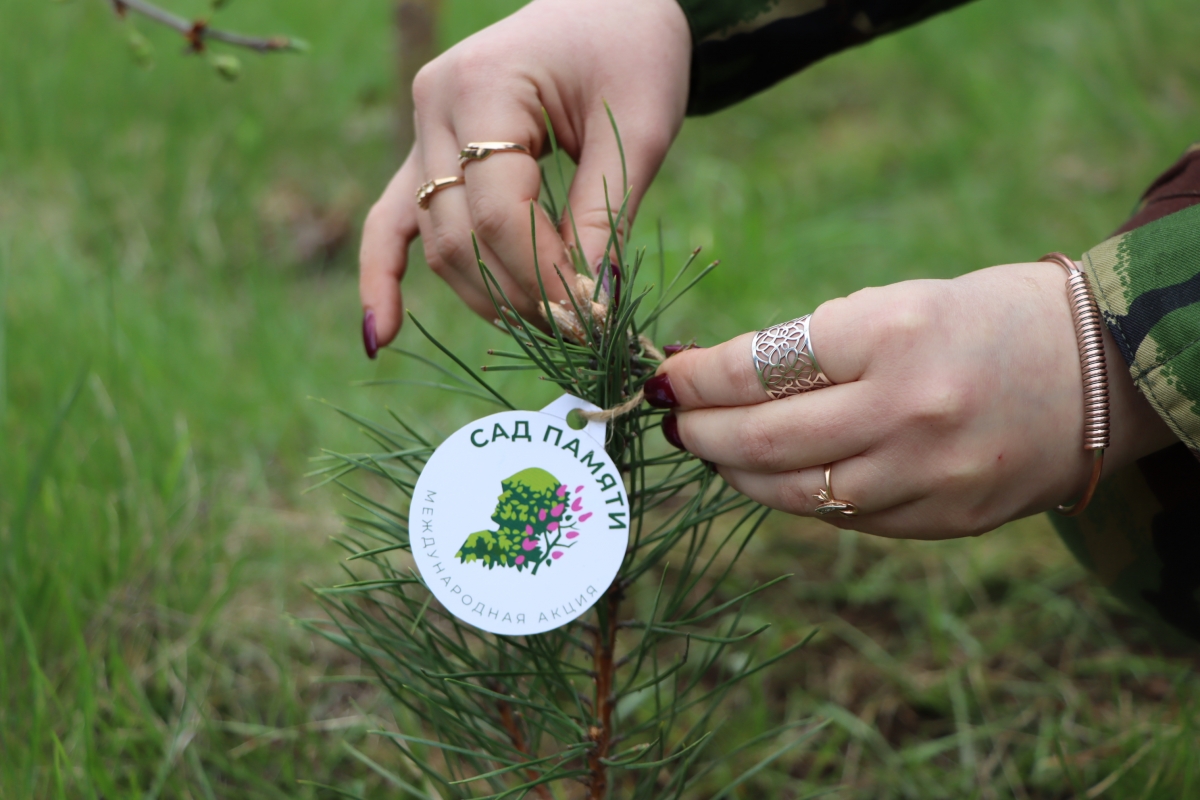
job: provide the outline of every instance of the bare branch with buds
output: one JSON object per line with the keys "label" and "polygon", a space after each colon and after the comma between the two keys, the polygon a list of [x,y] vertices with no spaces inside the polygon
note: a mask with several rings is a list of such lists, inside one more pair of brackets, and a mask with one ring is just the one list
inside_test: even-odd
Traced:
{"label": "bare branch with buds", "polygon": [[303,42],[284,36],[256,37],[212,28],[205,19],[188,20],[159,7],[146,0],[108,0],[119,16],[124,17],[131,11],[176,31],[184,37],[191,52],[203,53],[209,40],[249,49],[261,53],[302,50],[306,48]]}

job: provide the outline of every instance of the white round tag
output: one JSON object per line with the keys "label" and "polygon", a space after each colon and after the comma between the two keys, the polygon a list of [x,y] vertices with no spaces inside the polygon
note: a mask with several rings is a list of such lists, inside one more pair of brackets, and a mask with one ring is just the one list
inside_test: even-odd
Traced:
{"label": "white round tag", "polygon": [[582,430],[573,430],[564,419],[573,408],[595,409],[590,403],[566,395],[541,411],[507,411],[481,418],[457,430],[436,449],[418,478],[409,512],[412,553],[424,581],[444,607],[461,620],[492,633],[507,635],[536,634],[560,627],[586,612],[608,587],[620,568],[628,542],[629,516],[624,482],[603,446],[605,424],[592,422]]}

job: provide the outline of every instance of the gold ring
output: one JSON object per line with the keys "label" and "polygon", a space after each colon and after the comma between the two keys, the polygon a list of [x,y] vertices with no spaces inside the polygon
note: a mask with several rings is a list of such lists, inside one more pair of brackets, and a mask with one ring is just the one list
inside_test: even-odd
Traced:
{"label": "gold ring", "polygon": [[426,182],[419,187],[416,193],[416,201],[420,209],[425,210],[429,208],[430,201],[434,194],[443,189],[453,186],[465,184],[465,178],[460,176],[454,176],[434,179]]}
{"label": "gold ring", "polygon": [[530,151],[525,145],[509,142],[470,142],[460,151],[459,162],[461,167],[472,161],[482,161],[495,153],[510,152],[523,153],[529,155]]}
{"label": "gold ring", "polygon": [[849,517],[857,515],[859,511],[855,504],[847,501],[837,500],[833,495],[831,484],[831,472],[832,464],[825,464],[824,469],[825,486],[813,497],[821,503],[815,508],[815,512],[823,516],[836,513]]}

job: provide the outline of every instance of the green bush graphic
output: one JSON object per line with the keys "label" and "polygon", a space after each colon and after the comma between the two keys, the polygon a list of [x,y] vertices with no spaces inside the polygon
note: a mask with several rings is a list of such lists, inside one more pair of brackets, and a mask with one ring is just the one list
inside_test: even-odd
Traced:
{"label": "green bush graphic", "polygon": [[491,517],[499,530],[484,530],[470,534],[455,556],[463,563],[479,562],[491,569],[498,566],[514,568],[521,573],[527,569],[534,575],[543,564],[548,567],[573,545],[579,533],[575,526],[592,515],[583,511],[579,494],[583,487],[576,487],[574,500],[568,487],[551,474],[539,468],[528,468],[501,481],[502,491]]}

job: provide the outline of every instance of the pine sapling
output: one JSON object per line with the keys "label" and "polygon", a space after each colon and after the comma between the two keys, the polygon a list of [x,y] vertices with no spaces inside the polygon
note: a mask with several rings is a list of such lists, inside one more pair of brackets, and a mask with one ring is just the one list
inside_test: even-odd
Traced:
{"label": "pine sapling", "polygon": [[[346,583],[317,591],[331,618],[307,622],[312,629],[355,654],[372,671],[393,705],[395,728],[376,732],[396,746],[396,765],[385,768],[366,758],[395,787],[419,798],[640,798],[723,797],[820,729],[810,720],[790,720],[735,746],[718,737],[719,711],[737,686],[804,645],[802,641],[767,656],[759,652],[758,638],[769,625],[748,623],[748,608],[755,597],[787,575],[729,596],[730,572],[766,516],[766,509],[737,494],[696,457],[662,446],[658,428],[665,413],[636,402],[663,357],[650,342],[661,315],[717,265],[694,269],[697,249],[668,282],[660,265],[654,286],[645,277],[645,250],[630,253],[618,232],[628,229],[628,187],[619,208],[609,208],[609,254],[596,281],[582,262],[550,269],[571,300],[552,304],[543,286],[539,319],[520,318],[482,258],[480,269],[514,349],[489,351],[508,368],[524,369],[613,414],[605,448],[625,479],[629,502],[629,544],[617,577],[587,613],[561,628],[537,635],[505,637],[479,631],[442,609],[411,565],[408,507],[417,478],[436,445],[400,415],[383,424],[347,414],[372,440],[374,452],[327,455],[317,476],[342,488],[357,510],[339,544],[347,550]],[[539,470],[526,470],[505,480],[490,528],[470,534],[454,559],[489,569],[554,570],[554,557],[575,539],[574,521],[589,513],[587,501]],[[442,352],[448,365],[400,351],[439,372],[444,387],[510,410],[514,405],[413,318],[414,325]],[[543,207],[555,222],[573,223],[569,206],[559,207],[544,170]],[[552,513],[515,526],[503,506],[516,503]],[[350,475],[368,473],[389,489],[383,501]],[[566,181],[555,146],[558,192],[565,197]],[[761,759],[757,748],[777,742]]]}

